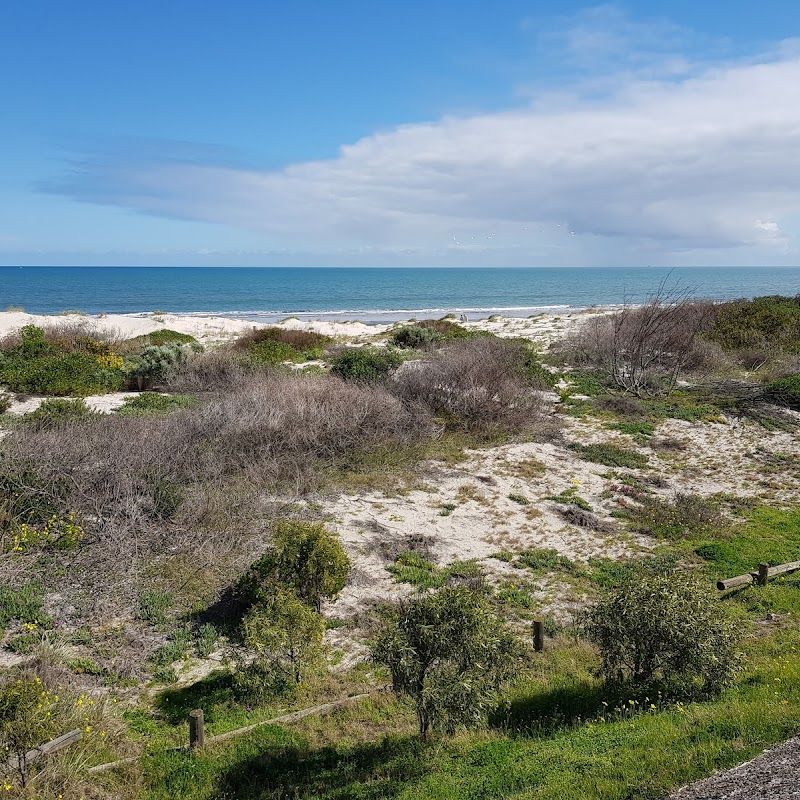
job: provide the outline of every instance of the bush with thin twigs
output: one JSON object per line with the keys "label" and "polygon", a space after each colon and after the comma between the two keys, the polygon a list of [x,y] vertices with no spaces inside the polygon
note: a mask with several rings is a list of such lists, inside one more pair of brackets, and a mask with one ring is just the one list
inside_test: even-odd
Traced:
{"label": "bush with thin twigs", "polygon": [[435,414],[443,416],[449,426],[475,432],[504,431],[516,432],[535,422],[541,413],[541,399],[535,390],[543,386],[531,385],[524,375],[529,355],[524,345],[495,338],[483,338],[453,343],[435,352],[429,358],[419,362],[408,362],[393,378],[389,385],[390,390],[408,404],[423,404]]}
{"label": "bush with thin twigs", "polygon": [[[403,447],[426,439],[434,431],[430,419],[418,409],[409,408],[382,389],[346,383],[331,377],[283,376],[252,378],[227,395],[217,396],[177,414],[131,417],[99,416],[77,436],[65,426],[40,429],[18,428],[0,446],[0,501],[8,488],[8,501],[2,510],[11,517],[9,524],[27,522],[31,512],[44,519],[67,508],[86,523],[89,545],[82,545],[75,558],[94,562],[107,560],[110,565],[125,559],[128,566],[154,552],[218,529],[234,531],[237,515],[233,508],[241,506],[239,525],[268,487],[304,491],[324,469],[347,463],[355,454],[381,446]],[[229,496],[231,501],[219,502],[219,492]]]}
{"label": "bush with thin twigs", "polygon": [[689,292],[677,286],[671,288],[663,281],[643,305],[626,304],[616,313],[592,319],[580,330],[560,343],[554,351],[573,365],[598,369],[605,374],[612,385],[638,397],[650,397],[668,394],[674,389],[681,374],[699,354],[695,347],[699,334],[708,327],[713,305],[694,300]]}

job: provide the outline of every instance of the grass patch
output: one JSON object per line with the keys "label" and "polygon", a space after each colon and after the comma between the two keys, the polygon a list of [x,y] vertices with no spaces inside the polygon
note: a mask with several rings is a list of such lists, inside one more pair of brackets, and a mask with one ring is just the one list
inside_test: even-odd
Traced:
{"label": "grass patch", "polygon": [[569,443],[568,448],[579,454],[583,459],[612,467],[624,467],[634,469],[646,468],[649,464],[648,457],[634,451],[618,447],[614,445],[603,443],[595,443],[586,445],[579,443]]}
{"label": "grass patch", "polygon": [[410,551],[401,554],[394,565],[387,567],[387,571],[394,576],[395,582],[411,584],[420,591],[440,588],[450,581],[455,580],[478,579],[482,577],[483,573],[478,562],[471,560],[454,562],[441,569],[418,552]]}
{"label": "grass patch", "polygon": [[681,785],[743,761],[793,734],[800,723],[800,660],[792,656],[800,647],[798,631],[782,631],[760,639],[748,655],[747,669],[736,686],[714,702],[677,706],[645,703],[644,698],[616,698],[606,693],[592,674],[596,664],[590,648],[572,640],[555,640],[544,659],[537,659],[530,675],[520,680],[505,711],[498,712],[492,730],[422,743],[409,733],[409,718],[392,700],[371,700],[345,707],[326,718],[309,718],[290,730],[270,725],[196,754],[181,752],[148,754],[143,762],[148,800],[207,800],[224,795],[242,800],[270,800],[287,797],[338,800],[445,798],[472,800],[489,797],[606,800],[610,798],[659,798]]}
{"label": "grass patch", "polygon": [[561,555],[555,548],[542,548],[540,549],[532,549],[524,551],[518,554],[516,564],[536,572],[553,571],[575,572],[576,568],[575,562],[565,556]]}
{"label": "grass patch", "polygon": [[556,495],[548,496],[548,499],[552,500],[560,504],[569,505],[574,505],[588,512],[594,511],[588,501],[577,495],[577,487],[571,487]]}
{"label": "grass patch", "polygon": [[117,410],[117,414],[123,416],[140,416],[148,414],[164,414],[173,411],[191,407],[194,401],[191,397],[184,395],[166,395],[154,392],[143,392],[134,397],[126,398],[123,406]]}

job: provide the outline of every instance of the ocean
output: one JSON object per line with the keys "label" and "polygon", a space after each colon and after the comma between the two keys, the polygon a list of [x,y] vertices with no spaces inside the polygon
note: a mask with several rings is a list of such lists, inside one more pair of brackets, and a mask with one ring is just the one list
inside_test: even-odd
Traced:
{"label": "ocean", "polygon": [[727,299],[773,294],[800,295],[800,267],[744,267],[650,268],[306,268],[84,267],[0,267],[0,310],[19,306],[32,313],[53,314],[69,311],[117,313],[166,312],[229,316],[266,322],[290,316],[337,320],[356,319],[376,323],[411,317],[438,316],[452,312],[474,319],[494,314],[526,316],[545,311],[580,309],[592,306],[642,302],[665,280],[704,298]]}

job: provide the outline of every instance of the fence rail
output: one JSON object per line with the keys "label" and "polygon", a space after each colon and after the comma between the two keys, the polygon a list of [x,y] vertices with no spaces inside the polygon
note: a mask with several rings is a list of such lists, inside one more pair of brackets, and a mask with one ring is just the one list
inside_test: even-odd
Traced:
{"label": "fence rail", "polygon": [[800,570],[800,561],[796,561],[776,566],[771,566],[762,562],[756,571],[726,579],[717,582],[717,587],[720,591],[750,584],[754,582],[758,585],[766,585],[767,581],[772,578],[780,575],[789,574]]}

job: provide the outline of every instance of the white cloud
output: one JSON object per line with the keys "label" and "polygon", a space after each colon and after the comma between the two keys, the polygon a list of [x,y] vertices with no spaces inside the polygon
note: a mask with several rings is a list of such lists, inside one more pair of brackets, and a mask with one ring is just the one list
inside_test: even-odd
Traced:
{"label": "white cloud", "polygon": [[[796,257],[795,231],[783,223],[800,212],[800,59],[794,47],[785,47],[768,60],[713,66],[679,79],[659,80],[627,79],[602,100],[562,96],[557,104],[537,103],[499,113],[455,117],[383,131],[341,148],[337,158],[293,164],[279,172],[178,161],[132,165],[86,162],[58,189],[84,201],[113,204],[151,214],[211,222],[266,233],[274,246],[323,252],[339,251],[393,254],[423,263],[492,263],[493,253],[505,263],[640,263],[644,260],[722,262],[773,257],[779,239],[782,259]],[[613,42],[597,39],[596,48],[612,47]]]}

